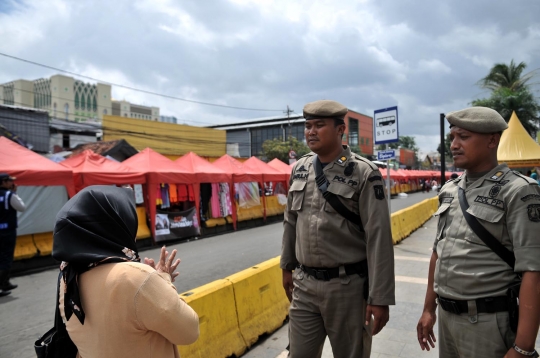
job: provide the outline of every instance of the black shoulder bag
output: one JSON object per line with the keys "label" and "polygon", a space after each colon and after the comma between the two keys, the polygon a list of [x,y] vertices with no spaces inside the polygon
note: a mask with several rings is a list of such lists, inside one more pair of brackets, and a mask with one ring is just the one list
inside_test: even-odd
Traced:
{"label": "black shoulder bag", "polygon": [[360,217],[348,209],[340,200],[335,194],[328,191],[329,182],[323,172],[321,163],[316,154],[313,159],[313,163],[316,176],[315,180],[318,187],[326,201],[332,206],[335,211],[348,220],[359,227],[360,231],[364,232],[363,224]]}
{"label": "black shoulder bag", "polygon": [[[515,255],[508,249],[478,222],[476,218],[467,212],[469,205],[466,198],[465,192],[460,186],[458,196],[461,210],[466,221],[469,226],[476,235],[495,253],[513,269],[515,266]],[[510,327],[513,332],[517,332],[517,328],[519,317],[519,293],[521,285],[521,282],[508,288],[507,295],[509,306],[509,315]]]}
{"label": "black shoulder bag", "polygon": [[77,348],[70,338],[66,329],[65,325],[62,320],[59,308],[59,302],[60,286],[62,275],[61,271],[58,278],[57,293],[55,304],[56,307],[55,312],[55,325],[33,344],[36,352],[37,358],[74,358],[77,354]]}

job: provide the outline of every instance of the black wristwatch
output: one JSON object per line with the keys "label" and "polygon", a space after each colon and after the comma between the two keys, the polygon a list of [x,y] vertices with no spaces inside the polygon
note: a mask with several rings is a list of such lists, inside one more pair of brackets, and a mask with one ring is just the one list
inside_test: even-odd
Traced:
{"label": "black wristwatch", "polygon": [[539,358],[539,355],[537,351],[536,350],[530,351],[526,351],[520,348],[519,348],[514,342],[513,347],[514,350],[522,355],[534,358]]}

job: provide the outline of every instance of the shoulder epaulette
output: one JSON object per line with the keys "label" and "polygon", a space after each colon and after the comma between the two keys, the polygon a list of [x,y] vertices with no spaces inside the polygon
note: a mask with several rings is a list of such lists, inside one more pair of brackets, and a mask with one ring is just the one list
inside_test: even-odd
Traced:
{"label": "shoulder epaulette", "polygon": [[537,181],[531,178],[524,175],[518,171],[514,170],[512,170],[512,173],[526,181],[529,184],[538,184]]}
{"label": "shoulder epaulette", "polygon": [[379,170],[379,166],[378,168],[374,163],[367,159],[359,155],[355,154],[353,156],[354,158],[363,162],[370,166],[372,170]]}

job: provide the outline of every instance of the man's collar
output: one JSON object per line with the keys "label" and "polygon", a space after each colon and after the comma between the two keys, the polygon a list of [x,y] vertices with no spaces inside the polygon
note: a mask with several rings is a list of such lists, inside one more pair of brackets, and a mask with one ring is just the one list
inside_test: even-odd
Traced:
{"label": "man's collar", "polygon": [[[501,180],[510,170],[507,165],[504,163],[497,166],[490,171],[486,174],[477,180],[467,189],[480,187],[483,184],[484,180],[490,181],[496,183],[500,182]],[[458,185],[465,189],[466,185],[466,171],[463,176],[463,180]]]}

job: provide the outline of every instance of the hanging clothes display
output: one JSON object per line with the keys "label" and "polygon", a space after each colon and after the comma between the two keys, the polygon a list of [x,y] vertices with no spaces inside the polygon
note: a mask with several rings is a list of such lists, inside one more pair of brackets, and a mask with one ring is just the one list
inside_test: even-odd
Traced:
{"label": "hanging clothes display", "polygon": [[177,186],[174,184],[169,184],[169,195],[170,203],[172,204],[179,203],[177,191]]}
{"label": "hanging clothes display", "polygon": [[135,196],[135,200],[136,204],[143,204],[144,202],[144,198],[142,185],[140,184],[135,184],[133,188],[134,190]]}
{"label": "hanging clothes display", "polygon": [[211,206],[211,217],[215,218],[222,217],[224,216],[222,211],[220,207],[220,195],[219,190],[220,192],[219,184],[217,183],[213,183],[211,184],[212,190],[212,195],[210,200]]}
{"label": "hanging clothes display", "polygon": [[261,205],[259,189],[257,182],[243,182],[241,183],[235,183],[235,187],[238,197],[239,207],[248,208],[256,206]]}
{"label": "hanging clothes display", "polygon": [[221,183],[219,184],[220,188],[220,207],[222,208],[223,216],[224,217],[231,215],[232,215],[232,206],[230,198],[230,189],[228,183]]}
{"label": "hanging clothes display", "polygon": [[189,197],[188,196],[188,186],[184,184],[179,184],[177,187],[177,196],[179,201],[183,202],[188,201]]}

